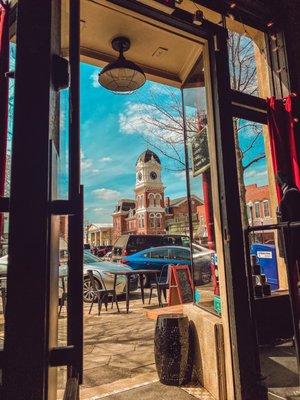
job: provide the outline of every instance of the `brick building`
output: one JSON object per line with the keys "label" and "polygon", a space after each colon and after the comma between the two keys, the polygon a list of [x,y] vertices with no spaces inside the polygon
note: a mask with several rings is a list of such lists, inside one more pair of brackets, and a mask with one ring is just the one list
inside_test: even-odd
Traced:
{"label": "brick building", "polygon": [[[136,165],[136,174],[135,199],[122,199],[118,201],[113,214],[113,243],[117,240],[120,235],[125,233],[134,234],[162,234],[167,232],[174,234],[188,234],[188,203],[186,197],[182,197],[175,199],[164,198],[164,190],[165,188],[161,179],[161,163],[159,158],[155,153],[150,150],[146,150],[138,158]],[[193,220],[197,225],[197,206],[203,202],[196,196],[193,196],[192,200],[193,214]]]}
{"label": "brick building", "polygon": [[[248,220],[250,226],[261,226],[269,224],[275,223],[275,217],[272,213],[270,205],[270,200],[269,185],[258,186],[257,184],[252,184],[247,186],[246,187],[246,199]],[[199,224],[199,235],[200,241],[205,243],[207,236],[207,229],[205,215],[205,205],[203,204],[197,207],[198,216]],[[266,242],[274,241],[274,236],[272,232],[268,234],[262,230],[262,232],[259,232],[256,237],[256,240]]]}
{"label": "brick building", "polygon": [[[165,200],[166,214],[166,231],[171,234],[184,234],[189,235],[188,207],[187,197],[180,197],[171,200],[168,196]],[[197,212],[197,208],[203,204],[203,201],[195,195],[191,195],[192,215],[194,237],[197,239],[197,233],[199,230],[199,222]]]}

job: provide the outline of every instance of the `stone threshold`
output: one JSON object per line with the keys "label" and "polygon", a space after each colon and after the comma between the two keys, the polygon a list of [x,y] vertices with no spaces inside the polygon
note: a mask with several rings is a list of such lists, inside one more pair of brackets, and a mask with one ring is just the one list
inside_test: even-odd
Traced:
{"label": "stone threshold", "polygon": [[[137,389],[141,387],[150,385],[159,381],[158,377],[156,372],[149,373],[139,374],[134,377],[121,379],[110,383],[92,387],[93,388],[81,387],[80,392],[80,400],[99,400],[104,399],[110,396],[130,391],[130,390]],[[214,400],[213,396],[205,389],[197,384],[191,384],[178,388],[184,391],[188,394],[198,399],[205,400]],[[62,400],[63,396],[63,390],[58,390],[58,400]]]}
{"label": "stone threshold", "polygon": [[[97,386],[94,386],[90,388],[82,386],[80,389],[80,400],[95,400],[102,399],[111,395],[117,394],[154,383],[159,381],[156,372],[150,373],[139,374],[131,378],[126,378],[122,379],[109,383]],[[63,390],[58,390],[58,400],[63,400]]]}

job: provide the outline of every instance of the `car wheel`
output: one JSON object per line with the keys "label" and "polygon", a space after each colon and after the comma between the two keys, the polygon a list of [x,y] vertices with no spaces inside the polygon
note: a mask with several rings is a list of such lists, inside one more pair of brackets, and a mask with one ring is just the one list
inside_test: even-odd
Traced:
{"label": "car wheel", "polygon": [[[91,303],[93,298],[92,292],[93,292],[92,284],[89,278],[87,277],[84,278],[83,287],[83,301],[86,303]],[[97,279],[93,278],[95,279],[96,289],[100,289],[101,288],[101,284],[100,283]]]}

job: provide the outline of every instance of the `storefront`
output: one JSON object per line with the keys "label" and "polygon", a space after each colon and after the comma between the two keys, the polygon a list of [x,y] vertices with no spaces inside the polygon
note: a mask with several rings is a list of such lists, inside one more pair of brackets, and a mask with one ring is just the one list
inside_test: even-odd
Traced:
{"label": "storefront", "polygon": [[[11,41],[16,43],[16,72],[4,75],[15,82],[10,196],[0,198],[0,211],[9,215],[9,256],[7,302],[4,349],[0,354],[4,392],[7,399],[56,399],[56,367],[63,365],[68,366],[70,382],[81,383],[83,334],[82,308],[82,265],[83,229],[83,189],[80,185],[80,137],[79,66],[81,61],[102,67],[114,60],[117,54],[110,42],[117,37],[126,37],[131,43],[126,57],[141,67],[147,79],[176,88],[181,91],[188,199],[201,194],[204,198],[207,244],[217,254],[217,277],[213,278],[214,294],[220,296],[222,316],[216,316],[196,299],[194,305],[187,306],[186,312],[194,322],[200,338],[213,338],[215,357],[204,385],[210,385],[211,375],[217,377],[213,384],[216,399],[267,399],[267,389],[262,386],[258,345],[249,292],[249,274],[246,267],[248,251],[244,234],[247,219],[243,175],[245,166],[253,164],[251,159],[243,164],[237,152],[238,132],[251,123],[258,129],[264,148],[269,188],[269,204],[272,215],[276,215],[277,201],[271,144],[267,127],[268,119],[266,98],[272,96],[279,98],[300,90],[300,74],[296,73],[299,60],[295,55],[297,43],[292,36],[292,20],[300,11],[300,7],[291,1],[287,9],[283,2],[268,7],[263,1],[131,1],[127,0],[39,1],[28,0],[6,7],[8,17],[4,19]],[[59,242],[59,215],[69,216],[68,346],[57,348],[57,270]],[[57,172],[60,154],[59,121],[59,91],[69,86],[69,122],[68,194],[63,197],[58,194]],[[279,288],[287,290],[286,268],[282,257],[277,256]],[[199,232],[193,230],[193,220],[189,219],[190,236],[199,241]],[[27,299],[28,323],[24,325],[23,298]],[[26,254],[26,273],[21,285],[17,278],[24,268],[24,254]],[[2,66],[2,74],[9,71],[8,64]],[[8,100],[4,90],[3,110]],[[283,21],[279,20],[283,12],[287,14]],[[205,298],[205,291],[199,290],[199,295]],[[235,54],[239,42],[240,54]]]}

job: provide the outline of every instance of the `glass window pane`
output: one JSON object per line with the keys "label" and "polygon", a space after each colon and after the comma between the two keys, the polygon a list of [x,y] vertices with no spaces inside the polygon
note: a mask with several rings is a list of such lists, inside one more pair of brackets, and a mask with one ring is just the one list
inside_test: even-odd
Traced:
{"label": "glass window pane", "polygon": [[231,84],[231,88],[238,91],[252,95],[258,95],[258,86],[255,53],[255,44],[252,39],[237,32],[228,31],[228,43],[229,61]]}

